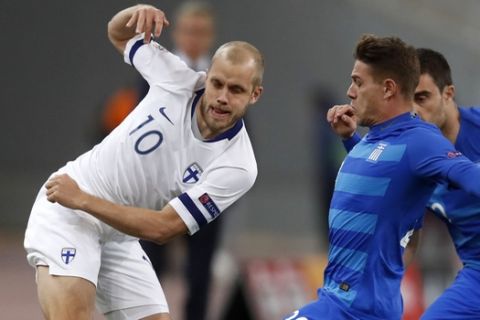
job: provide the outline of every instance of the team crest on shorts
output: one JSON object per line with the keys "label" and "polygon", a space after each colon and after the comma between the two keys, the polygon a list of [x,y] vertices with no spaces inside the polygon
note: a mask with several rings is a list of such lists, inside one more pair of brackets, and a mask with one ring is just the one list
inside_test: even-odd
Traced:
{"label": "team crest on shorts", "polygon": [[67,264],[71,263],[73,261],[76,254],[76,249],[74,248],[62,248],[61,255],[61,257],[64,263]]}
{"label": "team crest on shorts", "polygon": [[196,163],[192,163],[184,172],[183,177],[183,182],[189,184],[193,184],[199,181],[201,175],[203,171],[200,166]]}

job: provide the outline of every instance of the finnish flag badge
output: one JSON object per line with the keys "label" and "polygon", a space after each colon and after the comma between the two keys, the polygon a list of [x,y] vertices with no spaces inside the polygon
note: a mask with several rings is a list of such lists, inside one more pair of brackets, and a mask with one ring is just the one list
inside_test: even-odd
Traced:
{"label": "finnish flag badge", "polygon": [[183,183],[192,184],[198,182],[203,171],[200,166],[196,163],[193,163],[185,170],[183,176],[183,180],[182,178]]}
{"label": "finnish flag badge", "polygon": [[76,249],[74,248],[62,248],[61,255],[61,257],[64,263],[67,264],[71,263],[74,259],[76,254]]}

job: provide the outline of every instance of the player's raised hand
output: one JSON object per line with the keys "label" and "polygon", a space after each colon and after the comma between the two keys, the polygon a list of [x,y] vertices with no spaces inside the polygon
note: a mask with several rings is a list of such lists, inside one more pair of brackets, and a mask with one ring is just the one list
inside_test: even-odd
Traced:
{"label": "player's raised hand", "polygon": [[163,11],[154,7],[150,5],[138,5],[135,10],[133,14],[129,20],[126,24],[126,27],[135,27],[135,31],[137,34],[141,33],[145,33],[144,40],[145,43],[148,43],[151,39],[152,33],[155,37],[159,37],[161,33],[164,26],[169,26],[169,22],[166,17]]}
{"label": "player's raised hand", "polygon": [[336,105],[329,109],[327,113],[327,120],[330,124],[334,132],[338,135],[345,139],[350,138],[354,133],[357,128],[357,120],[354,111],[353,107],[347,104],[345,105]]}
{"label": "player's raised hand", "polygon": [[47,198],[50,202],[54,203],[56,202],[66,207],[73,209],[80,209],[85,193],[80,189],[78,185],[71,177],[66,174],[62,174],[60,175],[56,175],[48,180],[45,186],[47,190]]}

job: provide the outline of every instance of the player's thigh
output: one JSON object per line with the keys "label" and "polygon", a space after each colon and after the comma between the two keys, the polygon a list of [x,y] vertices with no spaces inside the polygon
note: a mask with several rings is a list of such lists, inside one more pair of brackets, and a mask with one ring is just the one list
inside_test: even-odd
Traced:
{"label": "player's thigh", "polygon": [[[95,287],[100,267],[100,257],[101,251],[98,221],[82,212],[71,210],[55,203],[50,203],[46,198],[44,187],[39,193],[33,207],[26,232],[24,245],[27,252],[27,258],[29,262],[37,271],[37,290],[42,309],[47,315],[52,314],[47,318],[60,319],[68,319],[70,312],[89,313],[93,310],[95,298]],[[59,311],[63,316],[56,316]]]}
{"label": "player's thigh", "polygon": [[98,280],[97,293],[97,306],[102,313],[109,315],[116,311],[119,318],[122,313],[134,311],[136,319],[141,319],[151,315],[164,314],[168,314],[169,310],[164,293],[148,258],[137,240],[112,241],[104,244],[102,252],[102,262]]}
{"label": "player's thigh", "polygon": [[45,316],[49,319],[91,319],[95,306],[95,285],[88,280],[77,277],[61,276],[55,276],[50,274],[47,266],[37,266],[37,288],[40,305]]}

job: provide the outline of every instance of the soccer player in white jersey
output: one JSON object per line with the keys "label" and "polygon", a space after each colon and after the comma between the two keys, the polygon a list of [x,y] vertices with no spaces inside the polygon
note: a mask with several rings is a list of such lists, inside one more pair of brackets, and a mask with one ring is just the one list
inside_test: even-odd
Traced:
{"label": "soccer player in white jersey", "polygon": [[54,173],[41,189],[33,206],[25,236],[25,246],[29,263],[36,268],[39,301],[46,319],[91,319],[96,299],[97,308],[109,319],[170,319],[167,303],[160,285],[150,264],[138,242],[140,238],[162,243],[180,234],[193,233],[216,217],[251,188],[257,175],[257,168],[250,141],[242,120],[247,108],[258,100],[262,92],[263,58],[256,48],[245,42],[229,42],[219,48],[212,59],[212,65],[207,74],[191,70],[178,58],[151,39],[152,35],[159,36],[163,27],[169,24],[163,12],[151,5],[137,5],[118,12],[108,24],[108,35],[114,46],[124,55],[125,61],[135,67],[148,82],[151,88],[147,96],[119,126],[98,145]]}

